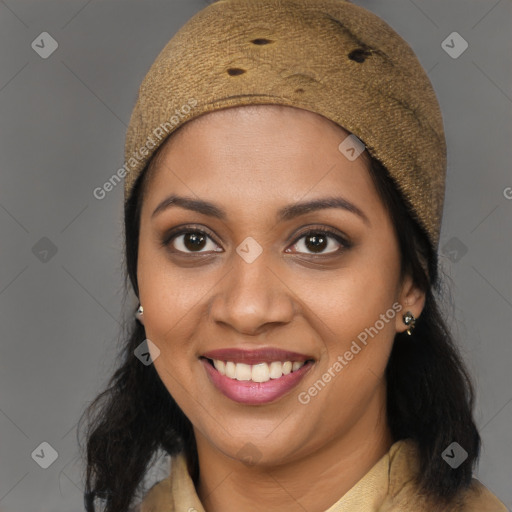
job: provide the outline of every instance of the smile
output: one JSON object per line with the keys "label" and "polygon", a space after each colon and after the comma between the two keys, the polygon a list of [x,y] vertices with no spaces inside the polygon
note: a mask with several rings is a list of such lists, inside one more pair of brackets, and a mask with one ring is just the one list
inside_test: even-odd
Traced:
{"label": "smile", "polygon": [[[227,352],[218,351],[206,354],[199,358],[213,387],[231,400],[248,405],[258,405],[267,404],[278,400],[295,388],[313,366],[315,362],[312,358],[298,354],[282,352],[278,355],[290,357],[284,360],[275,360],[277,353],[261,352],[231,353],[231,358],[236,360],[229,360]],[[214,354],[218,357],[207,357]]]}

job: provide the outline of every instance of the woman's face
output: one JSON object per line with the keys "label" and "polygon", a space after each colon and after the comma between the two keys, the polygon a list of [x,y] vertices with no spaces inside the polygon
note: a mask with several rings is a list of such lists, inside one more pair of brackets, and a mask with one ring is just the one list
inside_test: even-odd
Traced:
{"label": "woman's face", "polygon": [[[366,151],[353,160],[346,157],[337,147],[350,134],[320,115],[292,107],[258,106],[214,111],[188,123],[167,142],[151,174],[142,206],[137,273],[146,335],[161,351],[153,362],[160,378],[193,425],[198,443],[228,457],[270,464],[294,460],[342,438],[362,441],[375,431],[375,421],[385,410],[385,368],[396,332],[405,330],[401,315],[408,309],[418,316],[422,305],[419,293],[407,279],[401,282],[399,250],[391,221],[368,172]],[[317,208],[302,204],[328,199],[333,207]],[[171,195],[180,197],[165,208],[156,208]],[[205,356],[221,361],[215,369]]]}

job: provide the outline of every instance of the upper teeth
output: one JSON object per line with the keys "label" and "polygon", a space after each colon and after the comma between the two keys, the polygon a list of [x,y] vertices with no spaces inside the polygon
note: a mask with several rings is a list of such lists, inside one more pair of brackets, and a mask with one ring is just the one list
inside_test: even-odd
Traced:
{"label": "upper teeth", "polygon": [[229,361],[225,362],[220,360],[213,359],[213,363],[218,372],[234,380],[245,381],[251,380],[255,382],[265,382],[271,379],[276,379],[293,371],[299,370],[306,362],[295,362],[287,361],[283,362],[277,361],[268,364],[264,362],[259,364],[251,365],[243,363],[236,363]]}

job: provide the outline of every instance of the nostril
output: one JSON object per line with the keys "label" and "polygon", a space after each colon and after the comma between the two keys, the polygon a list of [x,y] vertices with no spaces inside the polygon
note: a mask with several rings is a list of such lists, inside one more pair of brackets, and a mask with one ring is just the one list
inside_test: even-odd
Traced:
{"label": "nostril", "polygon": [[364,48],[358,48],[348,53],[348,58],[356,62],[361,63],[365,61],[367,57],[371,55],[371,51]]}
{"label": "nostril", "polygon": [[239,68],[229,68],[228,70],[227,68],[227,73],[231,76],[241,75],[242,74],[246,72],[246,70]]}

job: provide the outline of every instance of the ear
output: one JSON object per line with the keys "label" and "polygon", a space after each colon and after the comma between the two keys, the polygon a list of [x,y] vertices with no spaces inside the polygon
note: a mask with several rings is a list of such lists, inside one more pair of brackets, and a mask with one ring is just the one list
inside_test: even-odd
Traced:
{"label": "ear", "polygon": [[410,275],[407,275],[404,280],[401,286],[399,298],[399,302],[402,306],[402,309],[396,317],[396,332],[403,332],[409,328],[403,321],[403,315],[408,311],[412,313],[415,318],[419,318],[424,307],[425,303],[425,292],[417,286]]}

